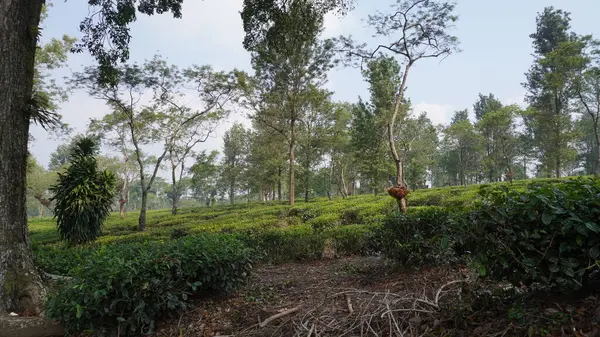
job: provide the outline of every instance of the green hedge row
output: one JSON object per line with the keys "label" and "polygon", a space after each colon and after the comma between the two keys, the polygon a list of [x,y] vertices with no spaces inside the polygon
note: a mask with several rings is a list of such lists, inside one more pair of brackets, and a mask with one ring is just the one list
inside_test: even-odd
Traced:
{"label": "green hedge row", "polygon": [[482,191],[482,202],[470,214],[467,220],[472,234],[469,245],[484,273],[498,279],[506,279],[515,284],[530,284],[535,282],[558,288],[564,292],[569,292],[585,286],[591,273],[597,270],[600,256],[600,178],[579,178],[556,183],[538,183],[532,184],[522,191],[499,187]]}
{"label": "green hedge row", "polygon": [[188,237],[164,242],[133,243],[104,246],[92,252],[80,266],[71,269],[73,278],[58,287],[58,291],[51,295],[46,305],[47,317],[61,322],[68,332],[89,330],[94,331],[113,331],[118,328],[121,335],[145,333],[153,330],[156,318],[163,314],[174,314],[188,306],[190,297],[195,294],[209,292],[228,292],[243,282],[251,269],[254,252],[240,241],[230,237],[212,235]]}
{"label": "green hedge row", "polygon": [[388,216],[381,227],[375,229],[376,246],[387,256],[405,265],[438,264],[460,261],[469,263],[478,269],[481,275],[498,280],[507,280],[516,285],[537,283],[566,292],[575,291],[586,285],[591,274],[599,269],[600,263],[600,178],[587,177],[556,181],[551,180],[513,187],[509,185],[481,186],[475,202],[468,208],[446,208],[431,206],[410,208],[406,214],[396,214]]}

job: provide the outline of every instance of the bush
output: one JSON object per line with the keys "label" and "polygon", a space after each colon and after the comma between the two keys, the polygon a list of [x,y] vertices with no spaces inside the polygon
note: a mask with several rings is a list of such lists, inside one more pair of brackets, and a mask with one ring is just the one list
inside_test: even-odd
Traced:
{"label": "bush", "polygon": [[376,230],[376,238],[380,243],[381,250],[388,257],[404,265],[419,265],[429,263],[441,263],[451,261],[455,256],[453,249],[455,245],[462,242],[463,235],[456,221],[459,216],[452,213],[445,208],[430,206],[428,207],[417,207],[409,208],[406,214],[393,214],[388,216],[381,227]]}
{"label": "bush", "polygon": [[600,178],[580,178],[559,183],[551,181],[533,184],[522,191],[510,190],[505,186],[482,190],[483,200],[478,209],[469,214],[473,233],[468,245],[474,253],[483,273],[498,279],[506,279],[515,284],[523,283],[527,285],[536,282],[559,289],[566,292],[578,289],[586,283],[589,273],[597,268],[597,260],[600,256]]}
{"label": "bush", "polygon": [[342,212],[341,217],[341,224],[344,225],[360,224],[363,220],[361,215],[358,210],[354,209],[347,209]]}
{"label": "bush", "polygon": [[335,213],[324,213],[307,222],[313,229],[317,231],[332,227],[333,227],[339,224],[339,220],[340,216]]}
{"label": "bush", "polygon": [[54,212],[57,222],[57,226],[61,239],[76,244],[86,243],[96,240],[100,235],[102,226],[109,215],[115,194],[116,178],[109,170],[99,171],[95,156],[98,151],[98,145],[90,138],[84,138],[77,141],[70,154],[70,165],[65,173],[58,173],[58,181],[56,185],[49,187],[53,195],[52,200],[56,200]]}
{"label": "bush", "polygon": [[142,244],[138,243],[104,246],[93,253],[82,266],[73,270],[73,279],[62,285],[57,292],[51,296],[46,305],[46,311],[49,318],[59,320],[68,332],[88,330],[96,331],[120,329],[121,335],[145,333],[153,330],[156,318],[163,313],[175,313],[188,307],[190,295],[210,291],[227,292],[240,284],[250,271],[252,251],[238,240],[224,236],[198,236],[183,238],[166,243],[156,242]]}

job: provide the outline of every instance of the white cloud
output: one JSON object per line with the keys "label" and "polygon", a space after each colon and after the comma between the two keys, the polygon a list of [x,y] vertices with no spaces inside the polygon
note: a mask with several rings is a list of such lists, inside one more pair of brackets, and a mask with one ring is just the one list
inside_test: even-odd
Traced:
{"label": "white cloud", "polygon": [[501,101],[503,105],[509,105],[516,104],[523,108],[527,107],[526,106],[525,101],[525,92],[524,92],[517,94],[513,95],[501,100]]}
{"label": "white cloud", "polygon": [[433,103],[421,102],[422,103],[415,104],[413,108],[413,112],[416,116],[422,112],[426,112],[428,117],[435,124],[445,124],[449,123],[454,112],[453,106],[446,104],[437,104]]}

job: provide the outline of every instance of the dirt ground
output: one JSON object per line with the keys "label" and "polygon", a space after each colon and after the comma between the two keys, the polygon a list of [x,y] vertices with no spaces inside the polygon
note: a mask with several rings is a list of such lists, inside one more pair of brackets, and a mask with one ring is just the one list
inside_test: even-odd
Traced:
{"label": "dirt ground", "polygon": [[198,299],[195,308],[177,317],[166,318],[159,322],[155,336],[197,337],[220,336],[301,336],[305,337],[330,336],[540,336],[600,336],[600,300],[596,293],[580,293],[569,296],[563,296],[514,288],[509,286],[478,281],[464,266],[453,268],[428,268],[401,270],[390,265],[381,257],[349,257],[337,259],[258,267],[249,283],[233,295]]}

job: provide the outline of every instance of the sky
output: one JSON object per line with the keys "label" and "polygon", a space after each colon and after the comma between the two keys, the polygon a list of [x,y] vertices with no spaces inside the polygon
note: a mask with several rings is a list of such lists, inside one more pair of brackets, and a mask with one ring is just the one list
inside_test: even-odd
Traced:
{"label": "sky", "polygon": [[[505,104],[523,104],[525,90],[521,84],[533,60],[530,34],[535,31],[537,13],[549,5],[570,12],[572,30],[579,34],[592,34],[600,39],[600,25],[596,22],[600,7],[600,0],[507,0],[501,1],[479,0],[457,0],[456,14],[460,17],[452,33],[458,37],[461,51],[442,60],[430,59],[418,61],[409,75],[407,94],[414,106],[414,113],[425,111],[434,123],[447,123],[456,110],[469,109],[470,113],[479,93],[492,93]],[[239,13],[242,9],[242,0],[185,0],[183,7],[183,19],[175,19],[170,15],[140,16],[131,28],[132,39],[130,45],[131,62],[142,62],[158,53],[169,63],[183,68],[195,64],[211,64],[215,70],[231,70],[235,68],[251,72],[250,55],[241,47],[244,34]],[[373,32],[365,23],[367,16],[377,11],[386,12],[395,0],[358,0],[355,9],[344,17],[330,15],[326,16],[324,37],[347,36],[370,44],[374,43]],[[75,0],[55,1],[44,24],[42,41],[67,34],[78,38],[82,36],[77,27],[89,10],[87,1]],[[82,91],[74,91],[67,102],[62,104],[60,111],[65,121],[77,132],[84,133],[90,119],[103,116],[109,111],[103,102],[90,97]],[[359,69],[338,67],[330,72],[327,87],[334,92],[334,100],[356,102],[359,96],[368,99],[368,91]],[[47,166],[51,154],[60,142],[49,137],[41,128],[34,126],[31,131],[36,140],[30,150],[42,165]],[[248,125],[243,113],[234,111],[230,118],[223,122],[208,141],[199,145],[197,150],[221,150],[222,136],[234,121],[241,121]],[[59,79],[81,70],[85,66],[95,64],[88,53],[70,55],[67,67],[56,71],[53,76]],[[152,147],[149,152],[158,152],[160,147]]]}

